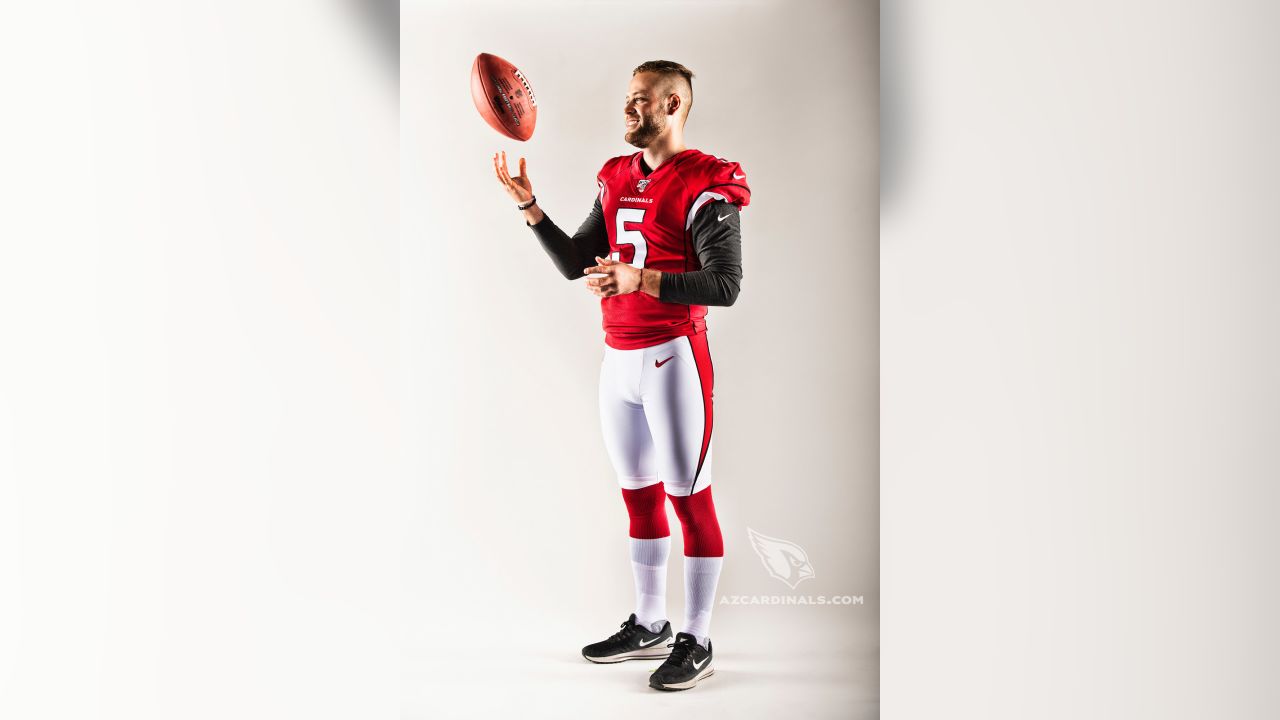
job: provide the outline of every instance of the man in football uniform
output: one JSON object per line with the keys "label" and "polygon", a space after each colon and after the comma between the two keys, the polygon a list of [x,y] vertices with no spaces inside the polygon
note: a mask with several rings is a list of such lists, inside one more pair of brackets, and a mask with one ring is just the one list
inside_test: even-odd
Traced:
{"label": "man in football uniform", "polygon": [[[713,374],[706,333],[707,305],[731,306],[739,293],[741,274],[740,210],[749,204],[750,192],[739,164],[684,147],[683,128],[692,104],[692,73],[679,63],[652,60],[634,69],[624,106],[625,140],[642,151],[608,160],[597,175],[598,193],[590,214],[573,236],[566,235],[538,206],[522,157],[516,177],[509,174],[505,153],[494,156],[495,173],[560,272],[570,280],[587,277],[586,287],[601,299],[606,347],[601,369],[599,401],[603,434],[630,519],[630,552],[636,591],[636,608],[614,636],[582,648],[584,657],[595,663],[667,657],[650,678],[651,687],[666,690],[688,689],[713,673],[710,622],[724,548],[712,498]],[[684,542],[685,614],[681,631],[673,638],[666,610],[666,571],[670,539],[665,503],[669,497],[680,523]]]}

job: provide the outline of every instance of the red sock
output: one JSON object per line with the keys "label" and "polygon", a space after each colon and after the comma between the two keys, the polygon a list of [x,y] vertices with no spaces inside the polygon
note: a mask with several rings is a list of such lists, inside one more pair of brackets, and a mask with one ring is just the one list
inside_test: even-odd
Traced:
{"label": "red sock", "polygon": [[669,496],[681,525],[684,542],[684,555],[691,557],[723,557],[723,540],[714,505],[710,486],[690,496]]}
{"label": "red sock", "polygon": [[630,520],[630,537],[637,539],[655,539],[670,536],[665,504],[666,495],[662,483],[657,483],[638,490],[621,489]]}

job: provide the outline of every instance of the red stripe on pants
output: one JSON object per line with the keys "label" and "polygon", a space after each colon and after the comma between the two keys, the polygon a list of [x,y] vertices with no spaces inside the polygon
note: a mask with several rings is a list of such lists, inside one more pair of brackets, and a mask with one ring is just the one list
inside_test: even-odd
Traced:
{"label": "red stripe on pants", "polygon": [[690,496],[696,492],[698,479],[708,453],[712,435],[713,425],[713,397],[714,375],[706,333],[697,333],[687,337],[690,344],[700,380],[704,410],[704,429],[701,450],[693,482],[690,488]]}

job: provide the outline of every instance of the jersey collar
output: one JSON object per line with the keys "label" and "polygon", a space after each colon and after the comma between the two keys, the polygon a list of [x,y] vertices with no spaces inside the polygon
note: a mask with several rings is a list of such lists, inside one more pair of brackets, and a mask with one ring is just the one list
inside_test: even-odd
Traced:
{"label": "jersey collar", "polygon": [[694,149],[689,148],[680,152],[663,162],[658,168],[647,173],[645,172],[646,166],[643,160],[643,152],[639,152],[634,155],[630,164],[633,179],[639,179],[648,178],[653,179],[655,175],[662,172],[671,166],[677,165],[685,160],[693,153],[698,152]]}

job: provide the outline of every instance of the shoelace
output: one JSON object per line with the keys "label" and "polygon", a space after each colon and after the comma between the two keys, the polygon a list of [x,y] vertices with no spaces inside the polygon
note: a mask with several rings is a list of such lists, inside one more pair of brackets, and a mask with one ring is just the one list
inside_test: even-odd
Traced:
{"label": "shoelace", "polygon": [[684,641],[666,645],[673,650],[664,664],[669,663],[680,667],[688,659],[692,649],[692,645]]}
{"label": "shoelace", "polygon": [[635,632],[636,626],[629,623],[629,621],[625,621],[620,626],[622,629],[609,638],[610,641],[617,641],[626,639],[633,633]]}

